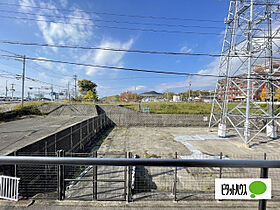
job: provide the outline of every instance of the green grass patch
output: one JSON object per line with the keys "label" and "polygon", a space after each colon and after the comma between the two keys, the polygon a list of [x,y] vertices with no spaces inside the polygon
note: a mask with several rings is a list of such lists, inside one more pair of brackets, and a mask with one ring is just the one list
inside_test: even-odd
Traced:
{"label": "green grass patch", "polygon": [[[158,102],[153,102],[149,103],[141,103],[141,108],[149,107],[150,109],[150,113],[165,114],[210,114],[211,112],[212,104],[210,103],[189,102],[181,103],[159,102]],[[139,111],[139,104],[137,103],[130,103],[128,104],[123,104],[124,107],[135,111]],[[264,113],[258,109],[255,105],[251,105],[250,109],[250,113],[253,114],[262,114]],[[247,112],[246,111],[246,104],[241,104],[240,108],[238,109],[243,113]],[[228,110],[231,110],[239,104],[235,103],[229,103],[228,106]],[[262,104],[260,105],[259,105],[263,110],[268,111],[267,105]],[[219,112],[221,112],[221,110],[216,104],[214,111]],[[232,112],[235,113],[240,113],[237,109]],[[276,107],[275,105],[275,110],[279,108],[278,104]]]}
{"label": "green grass patch", "polygon": [[[167,114],[210,114],[211,112],[211,108],[212,104],[204,103],[175,103],[157,102],[153,102],[149,103],[141,103],[141,108],[148,107],[150,108],[150,113]],[[138,111],[138,104],[126,104],[128,105],[124,105],[124,107],[137,111]]]}
{"label": "green grass patch", "polygon": [[15,118],[16,118],[29,115],[42,115],[42,114],[39,109],[35,106],[28,106],[26,107],[20,108],[10,111],[2,113],[0,113],[0,121],[4,121],[11,120]]}

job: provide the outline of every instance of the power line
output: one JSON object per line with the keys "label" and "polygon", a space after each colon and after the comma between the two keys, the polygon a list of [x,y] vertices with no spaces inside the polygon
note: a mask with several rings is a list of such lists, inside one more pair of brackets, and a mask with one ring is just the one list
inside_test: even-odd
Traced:
{"label": "power line", "polygon": [[41,14],[37,14],[26,12],[11,11],[7,10],[1,10],[0,8],[0,12],[4,12],[11,13],[27,15],[39,16],[46,17],[60,18],[62,19],[67,18],[71,19],[84,20],[97,22],[114,23],[120,23],[137,25],[154,26],[160,26],[173,27],[192,28],[214,29],[224,29],[224,27],[208,26],[192,25],[174,24],[155,23],[148,23],[138,22],[124,21],[110,20],[96,19],[90,18],[86,18],[74,16],[63,16],[51,15]]}
{"label": "power line", "polygon": [[[223,56],[232,57],[232,58],[237,57],[243,57],[245,58],[249,56],[245,55],[225,55],[221,54],[203,53],[192,53],[182,52],[162,51],[141,50],[136,50],[122,49],[114,48],[94,47],[84,46],[64,45],[50,44],[44,43],[24,42],[16,41],[0,40],[0,43],[7,44],[15,45],[34,46],[46,47],[61,48],[79,49],[88,50],[103,50],[108,51],[123,52],[136,53],[149,54],[170,55],[199,56],[219,57]],[[253,56],[252,58],[270,58],[266,56],[256,56],[258,57]],[[280,59],[277,57],[273,57],[273,59]],[[15,56],[17,54],[11,53]]]}
{"label": "power line", "polygon": [[[47,82],[36,79],[30,77],[26,77],[24,78],[30,81],[42,83],[42,84],[53,85],[52,83]],[[4,72],[11,75],[12,77],[13,75],[15,79],[23,77],[21,76],[23,75],[13,73],[5,70],[0,69],[0,71]],[[64,88],[64,87],[59,85],[55,85],[53,86]]]}
{"label": "power line", "polygon": [[203,19],[185,18],[174,17],[156,16],[150,16],[138,15],[120,14],[114,13],[98,12],[88,11],[78,10],[64,9],[58,8],[60,9],[49,8],[34,6],[27,5],[21,4],[4,3],[0,3],[0,5],[16,6],[23,7],[40,9],[45,10],[56,11],[75,12],[80,11],[86,13],[101,15],[106,15],[124,17],[142,18],[155,19],[172,20],[187,21],[191,21],[208,22],[212,22],[217,23],[222,22],[224,21],[218,20]]}
{"label": "power line", "polygon": [[40,19],[31,18],[8,16],[0,15],[0,17],[4,18],[13,19],[24,20],[28,20],[42,22],[53,23],[57,23],[69,25],[83,25],[92,26],[100,28],[118,29],[122,30],[141,31],[159,33],[167,33],[184,34],[188,34],[207,35],[224,35],[221,33],[201,32],[187,31],[170,30],[160,29],[162,30],[156,29],[138,28],[123,27],[113,26],[109,26],[93,24],[79,23],[69,23],[61,21],[46,20]]}
{"label": "power line", "polygon": [[15,41],[0,40],[0,43],[7,44],[17,45],[34,46],[48,47],[61,48],[81,49],[86,50],[104,50],[108,51],[125,52],[137,53],[148,54],[153,54],[172,55],[187,55],[200,56],[204,56],[219,57],[222,55],[218,54],[200,53],[190,53],[180,52],[160,51],[140,50],[136,50],[120,49],[114,48],[94,47],[81,46],[65,45],[59,45],[43,43],[38,43],[30,42],[32,43]]}
{"label": "power line", "polygon": [[[33,63],[31,64],[38,66],[40,68],[42,68],[49,72],[52,72],[53,75],[57,76],[57,72],[52,71],[52,69],[48,69],[43,66],[40,65],[33,61]],[[0,49],[0,51],[6,52],[13,55],[22,57],[22,56],[13,52],[6,50]],[[31,70],[36,70],[38,72],[44,72],[42,71],[41,71],[33,67],[32,66]],[[72,76],[61,73],[59,73],[63,76],[68,77],[72,77]],[[7,65],[4,64],[0,62],[0,64],[7,66]],[[54,77],[57,78],[59,77]]]}
{"label": "power line", "polygon": [[[267,81],[268,79],[259,77],[260,78],[253,77],[247,78],[249,77],[235,76],[229,76],[219,75],[207,74],[191,73],[181,72],[167,71],[153,70],[145,69],[129,68],[113,66],[101,65],[72,62],[57,60],[42,58],[25,57],[29,60],[34,60],[38,61],[47,62],[59,63],[72,65],[88,67],[95,68],[99,68],[110,69],[127,71],[131,71],[148,73],[165,74],[172,75],[191,76],[201,76],[206,77],[223,78],[228,77],[226,78],[246,79],[254,79],[263,80]],[[4,55],[2,54],[1,56],[18,58],[19,56],[8,55]],[[258,76],[260,75],[254,74],[250,74],[253,76]],[[275,81],[279,81],[274,79],[270,79],[268,80]],[[277,77],[279,76],[275,75],[273,75]]]}

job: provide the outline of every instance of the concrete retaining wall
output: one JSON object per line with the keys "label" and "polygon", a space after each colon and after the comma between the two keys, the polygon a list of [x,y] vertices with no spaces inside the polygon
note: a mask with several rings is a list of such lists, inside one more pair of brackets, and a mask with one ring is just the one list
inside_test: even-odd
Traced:
{"label": "concrete retaining wall", "polygon": [[36,154],[41,155],[54,153],[58,150],[63,150],[66,152],[75,152],[82,151],[85,145],[89,143],[93,139],[108,127],[113,125],[112,121],[105,115],[103,114],[98,116],[97,116],[72,125],[61,130],[55,133],[49,135],[40,139],[35,143],[26,146],[20,149],[16,153],[19,155],[26,154],[30,154],[34,155]]}
{"label": "concrete retaining wall", "polygon": [[45,104],[41,106],[38,106],[38,108],[42,113],[53,116],[65,115],[69,115],[88,116],[97,116],[97,112],[96,107],[95,105],[81,105],[69,104],[65,105],[61,104],[62,105],[56,104]]}
{"label": "concrete retaining wall", "polygon": [[141,126],[166,127],[170,127],[203,126],[208,126],[209,115],[179,114],[158,114],[142,113],[131,110],[120,106],[108,105],[98,105],[97,108],[98,113],[101,114],[105,113],[108,117],[115,125],[120,126]]}

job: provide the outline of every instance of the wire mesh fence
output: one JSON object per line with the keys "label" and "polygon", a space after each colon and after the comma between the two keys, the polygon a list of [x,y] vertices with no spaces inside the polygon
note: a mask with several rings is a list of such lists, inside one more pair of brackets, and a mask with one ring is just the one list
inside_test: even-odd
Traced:
{"label": "wire mesh fence", "polygon": [[[98,166],[90,165],[86,166],[68,165],[63,166],[45,165],[16,165],[15,170],[16,176],[20,178],[19,191],[20,198],[49,199],[83,200],[116,201],[136,201],[140,200],[147,201],[185,201],[189,200],[214,201],[215,183],[215,178],[260,178],[260,168],[230,168],[230,166],[225,168],[213,167],[162,167],[140,166]],[[137,158],[138,156],[134,154],[123,152],[99,153],[95,152],[87,153],[66,153],[62,156],[69,157],[87,157],[110,158]],[[269,176],[272,180],[272,201],[280,201],[280,182],[278,178],[280,173],[280,169],[269,169]],[[253,156],[227,155],[227,157],[221,155],[221,158],[225,158],[233,160],[263,160],[265,155],[257,155]],[[171,158],[184,158],[190,154],[180,154],[174,153],[174,156],[161,154],[160,159]],[[266,160],[279,160],[279,156],[271,155],[266,155]],[[41,154],[43,156],[56,156],[59,154],[53,153]],[[19,155],[32,156],[32,154],[22,154]],[[204,155],[196,159],[205,159]],[[158,156],[149,158],[160,158]]]}

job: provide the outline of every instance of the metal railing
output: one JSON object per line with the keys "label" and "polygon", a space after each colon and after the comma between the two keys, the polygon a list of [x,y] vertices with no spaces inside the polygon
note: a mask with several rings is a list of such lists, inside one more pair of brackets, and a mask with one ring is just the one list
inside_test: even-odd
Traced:
{"label": "metal railing", "polygon": [[0,176],[0,198],[9,200],[18,201],[18,192],[19,182],[20,178],[7,176]]}
{"label": "metal railing", "polygon": [[0,156],[0,165],[15,165],[13,164],[22,165],[96,165],[119,166],[143,166],[166,167],[214,167],[237,168],[280,168],[280,160],[231,160],[189,159],[145,159],[141,158],[137,159],[119,158],[91,158],[69,157],[43,157],[21,156]]}
{"label": "metal railing", "polygon": [[[20,166],[33,165],[58,165],[58,199],[60,200],[65,197],[65,181],[73,181],[72,179],[66,180],[64,178],[64,167],[71,166],[104,166],[108,167],[115,166],[126,166],[125,175],[128,179],[124,179],[125,185],[125,189],[124,193],[126,201],[131,201],[132,171],[133,167],[145,167],[143,166],[152,167],[172,167],[177,173],[177,166],[179,171],[182,168],[192,168],[196,169],[205,168],[211,168],[211,167],[225,170],[227,168],[233,168],[242,169],[251,168],[261,168],[261,173],[260,177],[264,178],[268,178],[269,174],[268,173],[269,168],[280,169],[280,160],[238,160],[192,159],[132,159],[130,154],[127,158],[94,158],[86,157],[88,158],[70,157],[41,157],[19,156],[0,156],[0,165],[16,165]],[[89,180],[93,182],[93,187],[96,193],[97,170],[93,170],[93,179]],[[176,173],[174,175],[174,181],[173,196],[176,201],[176,185],[178,178]],[[266,200],[259,200],[259,209],[266,209]],[[97,194],[93,194],[94,198],[96,198]]]}

